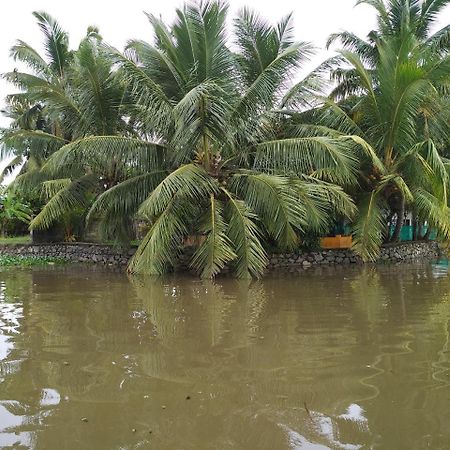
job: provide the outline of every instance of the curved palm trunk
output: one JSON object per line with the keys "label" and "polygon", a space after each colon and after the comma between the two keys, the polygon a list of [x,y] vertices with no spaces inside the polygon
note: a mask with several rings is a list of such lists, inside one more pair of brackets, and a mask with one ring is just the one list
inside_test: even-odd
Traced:
{"label": "curved palm trunk", "polygon": [[423,238],[422,234],[423,230],[423,222],[419,221],[418,226],[418,240],[422,240]]}
{"label": "curved palm trunk", "polygon": [[405,205],[404,198],[403,200],[402,198],[400,207],[397,211],[397,220],[395,229],[392,238],[392,242],[398,242],[400,241],[400,237],[401,231],[403,224],[403,220],[405,209]]}
{"label": "curved palm trunk", "polygon": [[419,239],[418,230],[418,220],[416,215],[414,212],[412,221],[413,231],[413,241],[417,241]]}
{"label": "curved palm trunk", "polygon": [[384,243],[388,243],[390,241],[390,237],[391,223],[395,213],[391,212],[387,218],[386,223],[385,234],[384,239]]}

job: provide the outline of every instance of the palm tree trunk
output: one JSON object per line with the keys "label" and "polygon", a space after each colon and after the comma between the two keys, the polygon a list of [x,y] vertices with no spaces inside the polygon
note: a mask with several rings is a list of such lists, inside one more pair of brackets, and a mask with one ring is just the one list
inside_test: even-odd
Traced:
{"label": "palm tree trunk", "polygon": [[386,230],[384,239],[384,243],[386,243],[390,241],[391,222],[394,216],[394,214],[392,211],[387,218],[386,223]]}
{"label": "palm tree trunk", "polygon": [[400,208],[397,211],[397,220],[395,229],[392,238],[392,242],[398,242],[400,241],[400,237],[401,231],[403,224],[403,220],[405,209],[405,204],[404,199],[402,199]]}
{"label": "palm tree trunk", "polygon": [[427,227],[427,230],[424,235],[423,238],[424,241],[428,241],[430,237],[431,231],[431,227],[429,224]]}
{"label": "palm tree trunk", "polygon": [[417,241],[418,239],[418,220],[416,215],[414,213],[413,216],[412,220],[413,232],[413,241]]}

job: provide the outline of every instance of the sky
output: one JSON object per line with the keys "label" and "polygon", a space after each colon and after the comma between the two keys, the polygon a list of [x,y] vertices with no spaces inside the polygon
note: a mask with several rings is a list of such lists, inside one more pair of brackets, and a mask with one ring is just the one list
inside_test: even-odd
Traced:
{"label": "sky", "polygon": [[[17,39],[22,39],[40,51],[41,40],[40,32],[32,15],[32,11],[46,11],[57,19],[63,28],[69,32],[71,45],[74,49],[85,34],[87,27],[93,25],[98,26],[105,41],[119,49],[123,48],[128,39],[133,38],[152,40],[151,29],[143,10],[162,17],[169,22],[173,21],[175,8],[181,6],[183,2],[178,0],[111,0],[107,1],[93,0],[66,1],[62,0],[16,0],[2,4],[0,19],[0,74],[12,70],[18,65],[9,57],[9,49]],[[257,10],[269,21],[275,22],[291,11],[294,13],[296,36],[299,40],[310,41],[319,49],[316,56],[304,70],[311,69],[330,54],[324,50],[326,40],[330,33],[342,30],[349,30],[364,38],[375,25],[374,9],[366,5],[354,6],[357,0],[229,0],[231,19],[241,7],[247,6]],[[4,104],[3,100],[6,94],[12,92],[13,87],[0,80],[0,110]],[[450,23],[450,7],[441,16],[439,26]],[[0,116],[0,126],[7,126],[8,122],[6,118]]]}

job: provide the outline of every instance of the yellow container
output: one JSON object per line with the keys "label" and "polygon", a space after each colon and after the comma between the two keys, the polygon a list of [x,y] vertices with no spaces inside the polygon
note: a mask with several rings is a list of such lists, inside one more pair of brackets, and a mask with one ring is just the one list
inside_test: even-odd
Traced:
{"label": "yellow container", "polygon": [[352,245],[352,236],[347,236],[337,235],[333,237],[324,237],[320,239],[320,243],[322,248],[325,249],[343,249],[350,248]]}

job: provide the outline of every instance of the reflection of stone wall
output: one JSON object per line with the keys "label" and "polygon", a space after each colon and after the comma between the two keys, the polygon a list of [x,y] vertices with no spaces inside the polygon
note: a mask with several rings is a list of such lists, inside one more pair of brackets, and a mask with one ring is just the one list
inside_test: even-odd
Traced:
{"label": "reflection of stone wall", "polygon": [[[44,256],[62,258],[75,262],[86,262],[118,266],[125,266],[136,248],[125,251],[106,245],[83,243],[50,243],[48,244],[28,244],[0,245],[0,255]],[[269,269],[276,269],[306,267],[314,265],[333,265],[362,263],[360,259],[351,250],[343,249],[341,250],[322,250],[311,252],[299,252],[279,254],[272,254],[270,258]],[[398,262],[437,258],[439,254],[439,245],[434,242],[412,242],[383,247],[379,262]]]}

